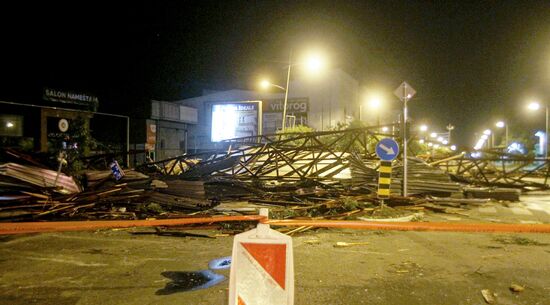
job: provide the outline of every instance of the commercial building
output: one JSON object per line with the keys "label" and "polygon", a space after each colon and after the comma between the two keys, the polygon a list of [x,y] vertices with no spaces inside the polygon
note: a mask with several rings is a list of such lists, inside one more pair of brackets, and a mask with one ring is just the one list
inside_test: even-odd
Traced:
{"label": "commercial building", "polygon": [[3,146],[15,146],[30,150],[44,152],[65,149],[67,144],[67,134],[75,121],[80,118],[86,127],[90,127],[90,121],[99,104],[99,99],[94,95],[78,92],[48,88],[43,88],[42,99],[19,103],[7,101],[1,101],[0,106],[2,110],[0,114],[0,140]]}
{"label": "commercial building", "polygon": [[[330,71],[320,78],[309,80],[298,78],[290,82],[287,105],[287,126],[294,124],[308,125],[316,130],[327,130],[341,122],[348,122],[354,117],[358,118],[359,86],[357,81],[342,70],[336,69]],[[279,93],[269,93],[260,91],[244,90],[230,90],[226,91],[210,92],[201,96],[173,102],[178,105],[196,109],[197,115],[197,124],[187,124],[187,147],[191,152],[215,148],[215,144],[219,137],[220,132],[227,132],[228,126],[218,127],[216,115],[216,109],[221,109],[219,105],[235,105],[245,103],[256,105],[256,121],[251,121],[251,116],[249,112],[247,124],[256,126],[258,132],[243,132],[233,133],[236,137],[240,136],[255,135],[259,133],[266,134],[272,134],[282,127],[283,108],[285,95],[283,90]],[[243,124],[237,124],[239,129],[243,128]]]}

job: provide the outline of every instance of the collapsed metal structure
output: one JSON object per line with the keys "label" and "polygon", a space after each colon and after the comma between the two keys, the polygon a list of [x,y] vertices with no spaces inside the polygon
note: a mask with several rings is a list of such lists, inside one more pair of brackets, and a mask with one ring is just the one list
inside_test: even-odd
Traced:
{"label": "collapsed metal structure", "polygon": [[480,157],[472,157],[471,153],[464,152],[458,155],[431,162],[430,165],[435,166],[453,175],[456,180],[466,183],[488,186],[494,186],[519,188],[526,190],[549,189],[548,180],[550,176],[550,160],[542,158],[531,158],[519,155],[508,154],[492,150],[482,151]]}
{"label": "collapsed metal structure", "polygon": [[[311,180],[327,182],[354,178],[353,172],[359,172],[363,182],[376,183],[376,176],[371,172],[378,167],[378,158],[375,154],[376,143],[383,137],[396,137],[392,134],[379,133],[379,126],[319,132],[274,134],[237,138],[217,143],[217,149],[210,151],[193,154],[187,154],[169,159],[147,164],[156,167],[162,174],[175,175],[185,179],[198,179],[210,176],[229,176],[239,179],[250,179],[286,181]],[[550,171],[549,160],[539,159],[501,153],[496,151],[485,151],[479,159],[466,152],[439,160],[431,160],[430,167],[450,174],[454,181],[483,186],[515,187],[525,190],[546,189]],[[418,174],[416,184],[421,189],[423,184],[430,184],[437,189],[447,182],[438,172],[427,172],[425,167],[420,167],[419,159],[408,157],[414,161],[409,164],[408,169],[416,166]],[[396,185],[401,183],[402,167],[400,155],[394,164]],[[425,181],[422,176],[430,176],[431,181]],[[444,188],[450,191],[454,189],[447,184]]]}
{"label": "collapsed metal structure", "polygon": [[325,180],[348,174],[350,159],[377,160],[374,151],[374,147],[380,138],[393,135],[377,133],[378,127],[368,127],[345,130],[302,133],[290,133],[254,136],[234,139],[218,143],[218,149],[211,151],[181,156],[148,164],[157,166],[163,174],[172,175],[177,174],[187,178],[196,178],[214,174],[229,175],[238,178],[273,179],[286,180],[298,180],[302,179]]}

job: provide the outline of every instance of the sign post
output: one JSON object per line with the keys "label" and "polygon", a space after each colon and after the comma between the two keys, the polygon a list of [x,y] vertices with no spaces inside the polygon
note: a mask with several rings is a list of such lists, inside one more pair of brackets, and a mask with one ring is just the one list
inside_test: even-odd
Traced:
{"label": "sign post", "polygon": [[399,144],[394,140],[390,138],[384,138],[377,143],[375,151],[377,155],[380,159],[379,173],[378,188],[378,192],[377,197],[382,200],[382,205],[384,199],[390,199],[391,178],[392,166],[392,161],[396,158],[399,153]]}
{"label": "sign post", "polygon": [[407,102],[417,93],[408,83],[404,81],[393,93],[404,103],[403,110],[403,121],[402,125],[403,145],[403,195],[405,198],[407,195],[407,135],[406,126],[408,113]]}

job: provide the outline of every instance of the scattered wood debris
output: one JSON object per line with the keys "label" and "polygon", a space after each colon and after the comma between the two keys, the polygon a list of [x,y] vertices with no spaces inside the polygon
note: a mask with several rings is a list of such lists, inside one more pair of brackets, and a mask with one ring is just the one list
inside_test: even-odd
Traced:
{"label": "scattered wood debris", "polygon": [[486,303],[491,304],[495,304],[496,302],[496,295],[488,289],[484,289],[480,291]]}
{"label": "scattered wood debris", "polygon": [[525,287],[522,286],[517,284],[510,284],[512,285],[508,288],[513,292],[514,292],[518,293],[521,292],[525,290]]}
{"label": "scattered wood debris", "polygon": [[[464,198],[462,185],[453,181],[449,175],[417,158],[410,158],[409,169],[409,197],[398,196],[401,187],[402,165],[395,161],[391,198],[382,202],[376,198],[378,162],[367,156],[354,153],[329,151],[321,153],[307,150],[300,152],[297,163],[279,162],[284,164],[272,164],[268,152],[257,147],[232,150],[230,154],[213,154],[210,159],[194,156],[175,158],[152,164],[156,166],[164,165],[161,171],[145,166],[139,170],[125,169],[125,176],[119,181],[115,180],[109,168],[86,169],[72,177],[52,169],[28,155],[5,151],[11,158],[8,163],[0,164],[0,221],[18,221],[80,219],[123,219],[166,218],[216,214],[235,215],[255,214],[259,206],[270,206],[274,218],[287,219],[360,219],[370,221],[419,221],[426,211],[451,214],[459,214],[472,206],[483,206],[493,199],[476,197],[479,192],[464,193],[471,198]],[[305,232],[313,228],[304,226],[296,228],[278,228],[282,232],[290,235]],[[491,194],[511,194],[515,192],[491,190]],[[262,175],[256,176],[249,171],[253,168]],[[284,154],[290,158],[293,147]]]}
{"label": "scattered wood debris", "polygon": [[355,246],[362,245],[367,245],[370,243],[366,242],[337,242],[337,243],[333,245],[333,247],[338,248],[342,248]]}

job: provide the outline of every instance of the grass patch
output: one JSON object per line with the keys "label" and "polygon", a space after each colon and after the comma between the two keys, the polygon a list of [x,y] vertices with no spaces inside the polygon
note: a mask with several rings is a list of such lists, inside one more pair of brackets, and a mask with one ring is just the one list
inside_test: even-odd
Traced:
{"label": "grass patch", "polygon": [[545,246],[549,244],[545,243],[542,243],[535,240],[524,237],[516,236],[499,236],[501,237],[497,237],[493,240],[502,244],[510,245],[510,244],[527,246],[531,245],[536,246]]}

